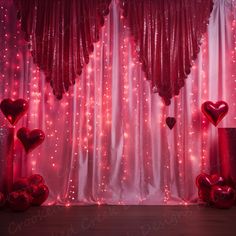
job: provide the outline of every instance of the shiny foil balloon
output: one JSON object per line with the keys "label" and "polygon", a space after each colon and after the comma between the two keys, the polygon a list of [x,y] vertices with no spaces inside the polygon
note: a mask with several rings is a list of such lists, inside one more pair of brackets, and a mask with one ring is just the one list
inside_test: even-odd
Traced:
{"label": "shiny foil balloon", "polygon": [[212,187],[211,176],[207,174],[203,173],[201,174],[199,174],[196,178],[196,184],[199,190],[200,189],[210,189]]}
{"label": "shiny foil balloon", "polygon": [[28,178],[29,185],[35,185],[44,184],[44,182],[45,182],[43,177],[42,176],[38,174],[35,174],[29,177]]}
{"label": "shiny foil balloon", "polygon": [[20,140],[24,147],[24,148],[27,153],[31,151],[41,144],[44,140],[45,139],[45,135],[43,131],[39,129],[35,129],[31,131],[26,128],[22,128],[18,130],[17,135],[18,139]]}
{"label": "shiny foil balloon", "polygon": [[215,103],[214,103],[210,101],[207,101],[202,104],[202,111],[203,113],[207,118],[210,122],[216,126],[219,124],[219,123],[225,116],[228,112],[229,108],[227,103],[223,101],[219,101]]}
{"label": "shiny foil balloon", "polygon": [[235,202],[235,192],[232,187],[226,186],[221,186],[215,185],[217,186],[213,186],[211,192],[211,201],[213,202],[214,206],[218,208],[225,209],[229,208],[233,206]]}
{"label": "shiny foil balloon", "polygon": [[198,191],[198,195],[199,199],[203,201],[203,202],[210,203],[211,201],[211,188],[207,188],[209,189],[199,189]]}
{"label": "shiny foil balloon", "polygon": [[9,122],[13,125],[15,125],[20,119],[27,111],[29,106],[27,101],[23,99],[19,99],[14,101],[10,99],[4,99],[0,104],[0,108],[2,112]]}
{"label": "shiny foil balloon", "polygon": [[14,211],[19,211],[21,212],[27,210],[31,205],[31,196],[25,191],[16,191],[11,193],[10,192],[8,199],[9,207]]}
{"label": "shiny foil balloon", "polygon": [[210,176],[212,185],[217,185],[222,186],[226,185],[226,181],[223,177],[218,174],[214,174]]}
{"label": "shiny foil balloon", "polygon": [[32,201],[31,204],[35,206],[39,206],[43,204],[47,199],[49,195],[49,191],[48,187],[44,184],[40,184],[38,185],[32,185],[30,188],[30,193],[32,197]]}

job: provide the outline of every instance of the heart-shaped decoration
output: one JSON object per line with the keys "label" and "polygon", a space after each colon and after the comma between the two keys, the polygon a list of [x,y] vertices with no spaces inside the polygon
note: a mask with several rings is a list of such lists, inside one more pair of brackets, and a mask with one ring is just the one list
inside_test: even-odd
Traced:
{"label": "heart-shaped decoration", "polygon": [[166,119],[166,123],[169,128],[172,129],[176,123],[176,119],[173,117],[167,117]]}
{"label": "heart-shaped decoration", "polygon": [[202,104],[202,111],[204,115],[208,118],[208,120],[216,126],[218,125],[218,124],[224,117],[228,112],[229,108],[227,103],[223,101],[219,101],[215,103],[214,103],[210,101],[207,101]]}
{"label": "heart-shaped decoration", "polygon": [[17,136],[19,140],[20,140],[24,147],[27,153],[34,149],[38,146],[44,141],[45,137],[45,135],[43,131],[39,129],[35,129],[31,131],[26,128],[22,127],[24,128],[19,129],[17,133]]}
{"label": "heart-shaped decoration", "polygon": [[212,183],[211,176],[207,174],[203,173],[199,174],[196,178],[196,184],[199,190],[200,189],[210,189],[212,187]]}
{"label": "heart-shaped decoration", "polygon": [[32,176],[28,177],[29,185],[35,185],[44,184],[44,182],[45,182],[43,177],[42,176],[38,174],[33,174],[35,175],[30,175]]}
{"label": "heart-shaped decoration", "polygon": [[211,188],[207,189],[199,189],[198,191],[198,195],[199,199],[203,201],[203,202],[210,203],[211,201]]}
{"label": "heart-shaped decoration", "polygon": [[219,186],[215,185],[217,186],[213,186],[211,192],[211,200],[217,208],[220,208],[225,209],[229,208],[233,206],[235,201],[235,192],[232,187],[226,186]]}
{"label": "heart-shaped decoration", "polygon": [[10,99],[4,99],[0,104],[0,108],[2,112],[4,115],[12,125],[15,125],[19,120],[27,111],[29,106],[27,101],[23,99],[19,99],[14,101]]}
{"label": "heart-shaped decoration", "polygon": [[211,181],[212,185],[215,185],[222,186],[226,185],[226,181],[223,177],[218,174],[215,174],[211,175]]}
{"label": "heart-shaped decoration", "polygon": [[31,204],[35,206],[39,206],[43,204],[47,199],[49,195],[49,191],[48,187],[44,184],[40,184],[38,185],[32,185],[30,188],[30,194],[32,198],[32,200]]}
{"label": "heart-shaped decoration", "polygon": [[30,195],[25,191],[15,191],[10,193],[8,199],[9,206],[13,211],[17,211],[21,212],[27,210],[30,206],[32,199]]}

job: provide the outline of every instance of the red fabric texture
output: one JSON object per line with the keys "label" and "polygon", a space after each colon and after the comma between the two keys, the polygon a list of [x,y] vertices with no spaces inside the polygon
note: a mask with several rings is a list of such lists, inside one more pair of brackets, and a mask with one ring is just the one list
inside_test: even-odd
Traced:
{"label": "red fabric texture", "polygon": [[35,62],[45,73],[47,81],[49,81],[57,98],[61,99],[63,94],[68,90],[70,85],[74,84],[76,76],[82,74],[82,69],[89,61],[89,54],[93,52],[93,43],[99,41],[99,30],[104,23],[104,16],[109,13],[109,8],[110,0],[88,0],[84,1],[72,0],[60,0],[41,1],[35,0],[15,0],[15,3],[18,9],[18,16],[21,20],[22,28],[25,34],[25,38],[30,44],[30,49]]}
{"label": "red fabric texture", "polygon": [[151,80],[153,91],[158,93],[164,100],[166,105],[170,105],[170,100],[174,95],[178,95],[181,88],[184,86],[185,80],[189,74],[193,62],[197,57],[200,47],[202,34],[206,31],[208,22],[213,6],[213,0],[162,0],[121,0],[121,5],[124,10],[123,15],[127,20],[132,34],[136,43],[136,49],[139,53],[140,60],[147,79]]}

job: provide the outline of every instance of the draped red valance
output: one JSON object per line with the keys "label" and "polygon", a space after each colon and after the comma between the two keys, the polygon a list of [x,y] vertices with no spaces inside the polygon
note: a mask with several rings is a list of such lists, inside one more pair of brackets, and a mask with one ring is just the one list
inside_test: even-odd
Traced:
{"label": "draped red valance", "polygon": [[124,10],[124,15],[127,19],[130,29],[136,43],[137,48],[144,71],[148,80],[151,80],[153,89],[156,92],[162,97],[168,106],[172,97],[179,94],[180,89],[184,86],[185,80],[190,72],[192,61],[196,59],[200,47],[202,34],[206,31],[209,17],[213,7],[213,0],[125,0],[121,0],[122,6]]}
{"label": "draped red valance", "polygon": [[99,41],[99,30],[104,23],[104,16],[109,13],[109,5],[111,0],[52,0],[48,1],[32,0],[15,0],[15,3],[19,11],[18,13],[21,20],[22,28],[25,34],[25,39],[30,42],[30,47],[34,61],[45,73],[47,79],[50,83],[57,98],[61,99],[64,92],[68,90],[69,86],[75,83],[76,76],[81,74],[83,66],[89,62],[89,55],[93,50],[93,43]]}
{"label": "draped red valance", "polygon": [[[147,78],[152,81],[153,91],[158,92],[168,106],[170,100],[174,95],[178,95],[180,90],[184,85],[185,80],[190,72],[192,61],[196,59],[199,49],[202,35],[206,30],[208,21],[213,5],[213,0],[120,0],[121,5],[124,10],[124,15],[127,19],[132,34],[135,40],[140,59]],[[99,41],[99,28],[104,24],[104,16],[109,13],[109,8],[110,0],[52,0],[48,1],[28,0],[14,0],[19,10],[19,16],[22,22],[22,29],[25,33],[26,40],[30,42],[33,57],[36,64],[45,72],[47,80],[50,82],[54,93],[58,99],[62,98],[63,93],[68,90],[69,86],[75,83],[75,77],[81,74],[83,66],[89,62],[89,55],[93,50],[93,43]]]}

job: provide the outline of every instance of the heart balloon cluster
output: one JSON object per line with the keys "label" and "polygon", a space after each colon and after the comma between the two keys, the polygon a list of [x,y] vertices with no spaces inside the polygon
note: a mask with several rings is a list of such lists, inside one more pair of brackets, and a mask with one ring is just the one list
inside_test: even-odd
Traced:
{"label": "heart balloon cluster", "polygon": [[208,174],[203,173],[199,175],[198,175],[196,179],[196,184],[198,188],[198,195],[200,200],[211,205],[215,206],[216,208],[227,209],[232,207],[235,203],[236,198],[235,185],[231,182],[233,181],[226,181],[224,178],[217,174],[212,175],[208,175]]}
{"label": "heart balloon cluster", "polygon": [[[23,99],[18,99],[14,101],[10,99],[4,99],[0,104],[0,108],[2,112],[6,118],[12,125],[16,125],[19,120],[25,115],[27,111],[29,106],[27,101]],[[26,152],[27,154],[38,146],[44,141],[45,137],[45,135],[43,131],[39,129],[35,129],[31,131],[24,127],[20,128],[17,132],[17,136],[18,138],[21,142]]]}
{"label": "heart balloon cluster", "polygon": [[28,178],[21,178],[14,182],[13,186],[13,190],[7,197],[0,193],[0,208],[7,206],[14,211],[16,211],[20,212],[25,211],[32,206],[39,206],[43,204],[47,199],[49,194],[49,190],[42,176],[38,174],[34,174]]}

